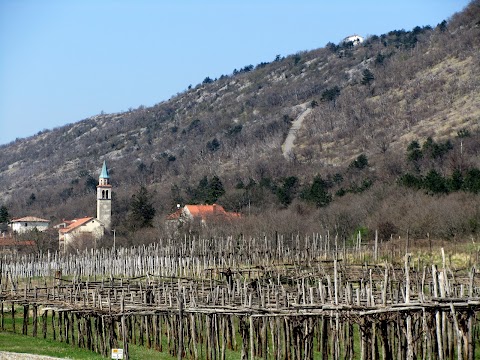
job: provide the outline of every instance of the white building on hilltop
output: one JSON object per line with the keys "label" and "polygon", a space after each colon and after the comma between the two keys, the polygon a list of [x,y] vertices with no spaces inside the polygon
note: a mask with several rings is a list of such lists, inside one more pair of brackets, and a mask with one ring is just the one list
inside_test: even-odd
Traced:
{"label": "white building on hilltop", "polygon": [[355,35],[352,35],[348,36],[343,39],[343,43],[345,44],[350,42],[353,43],[354,46],[358,45],[364,42],[364,38],[362,36],[354,34]]}

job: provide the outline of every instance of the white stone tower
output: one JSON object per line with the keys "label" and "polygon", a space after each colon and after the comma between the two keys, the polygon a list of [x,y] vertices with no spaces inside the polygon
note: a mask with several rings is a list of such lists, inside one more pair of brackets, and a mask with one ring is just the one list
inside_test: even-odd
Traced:
{"label": "white stone tower", "polygon": [[101,221],[105,226],[105,230],[110,231],[111,227],[111,205],[112,187],[110,183],[110,179],[105,161],[104,161],[99,179],[99,183],[97,186],[97,219]]}

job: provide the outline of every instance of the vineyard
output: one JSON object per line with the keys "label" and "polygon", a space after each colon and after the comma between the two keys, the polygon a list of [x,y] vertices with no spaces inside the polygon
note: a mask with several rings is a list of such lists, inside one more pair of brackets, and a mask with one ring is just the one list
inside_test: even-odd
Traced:
{"label": "vineyard", "polygon": [[432,252],[438,253],[438,263],[428,262],[410,254],[408,240],[402,246],[385,243],[363,244],[360,235],[354,244],[347,245],[327,233],[301,237],[264,236],[259,238],[229,237],[212,239],[184,238],[180,241],[166,240],[147,246],[130,248],[90,250],[71,255],[52,253],[32,255],[2,255],[0,265],[0,330],[54,339],[110,357],[111,349],[122,348],[128,360],[130,344],[145,346],[181,359],[225,359],[229,352],[242,359],[455,359],[474,359],[480,338],[477,316],[480,311],[480,283],[475,266],[479,253],[471,252],[464,267],[452,266],[449,253],[437,246]]}

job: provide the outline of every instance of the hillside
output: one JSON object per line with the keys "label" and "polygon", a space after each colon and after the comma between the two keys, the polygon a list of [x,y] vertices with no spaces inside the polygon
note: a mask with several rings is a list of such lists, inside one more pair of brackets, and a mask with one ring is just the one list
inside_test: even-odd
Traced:
{"label": "hillside", "polygon": [[[0,147],[0,204],[6,205],[12,216],[35,215],[50,218],[54,221],[95,213],[94,187],[102,161],[106,160],[109,166],[115,191],[114,220],[120,229],[126,223],[130,198],[143,184],[148,188],[157,211],[157,226],[161,228],[162,220],[178,203],[206,200],[199,195],[201,180],[220,179],[225,191],[216,201],[229,209],[258,216],[254,228],[309,231],[317,226],[326,226],[346,236],[359,227],[374,229],[389,223],[397,234],[408,231],[424,236],[427,232],[450,238],[457,235],[468,236],[477,230],[451,220],[453,229],[439,231],[435,224],[445,225],[445,209],[461,208],[472,225],[480,222],[480,211],[476,191],[465,191],[465,187],[434,194],[419,187],[400,185],[399,180],[407,173],[420,178],[433,169],[447,180],[458,170],[465,179],[469,170],[480,166],[480,101],[480,1],[475,0],[463,11],[435,27],[417,27],[409,31],[394,30],[386,34],[369,37],[362,45],[328,43],[324,48],[276,58],[272,62],[246,66],[218,79],[205,78],[204,82],[152,107],[142,107],[118,114],[101,114]],[[293,122],[306,108],[310,109],[297,133],[292,152],[287,160],[282,153],[282,146]],[[408,159],[409,146],[416,140],[425,156],[414,164]],[[448,151],[428,158],[422,144],[440,148],[448,142]],[[326,199],[317,201],[307,194],[317,183],[326,192]],[[415,212],[429,212],[430,220]]]}

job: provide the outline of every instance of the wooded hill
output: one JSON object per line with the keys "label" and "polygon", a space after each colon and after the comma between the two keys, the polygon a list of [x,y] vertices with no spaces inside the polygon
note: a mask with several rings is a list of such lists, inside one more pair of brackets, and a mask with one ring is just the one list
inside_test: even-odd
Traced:
{"label": "wooded hill", "polygon": [[[238,231],[306,232],[325,227],[345,238],[359,231],[372,234],[377,228],[385,239],[407,233],[419,238],[429,235],[447,239],[476,236],[480,228],[479,192],[480,188],[480,55],[480,0],[474,0],[464,10],[438,25],[417,27],[369,37],[361,45],[328,43],[324,48],[276,57],[272,62],[246,66],[216,79],[206,77],[204,81],[152,107],[140,107],[123,113],[101,114],[0,147],[0,205],[6,206],[11,216],[36,215],[57,220],[95,214],[95,188],[102,161],[107,160],[114,188],[114,226],[131,239],[130,208],[132,196],[144,185],[156,212],[153,237],[160,233],[165,215],[175,209],[176,204],[215,202],[245,215]],[[297,136],[293,150],[287,160],[282,154],[282,145],[293,122],[305,109],[310,109]]]}

